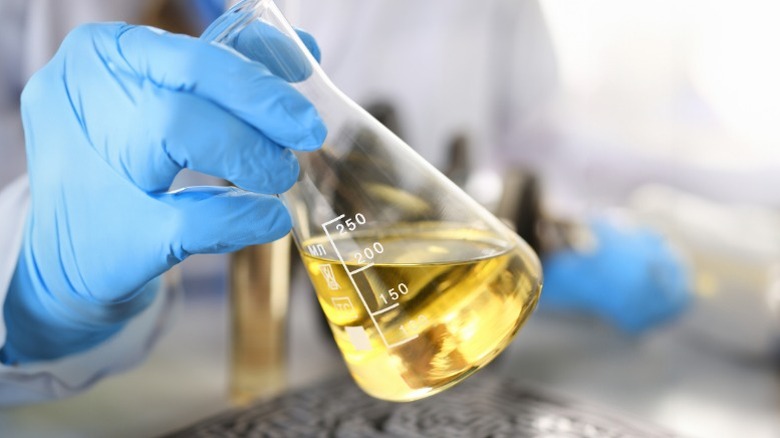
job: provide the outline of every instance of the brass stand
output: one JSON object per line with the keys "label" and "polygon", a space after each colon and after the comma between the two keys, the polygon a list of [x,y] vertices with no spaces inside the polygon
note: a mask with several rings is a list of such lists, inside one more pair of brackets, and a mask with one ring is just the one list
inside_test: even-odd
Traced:
{"label": "brass stand", "polygon": [[231,255],[230,266],[231,331],[232,343],[230,374],[230,398],[236,405],[245,405],[257,399],[268,398],[280,393],[286,387],[286,322],[289,294],[290,268],[289,264],[291,240],[289,235],[275,242],[246,248]]}

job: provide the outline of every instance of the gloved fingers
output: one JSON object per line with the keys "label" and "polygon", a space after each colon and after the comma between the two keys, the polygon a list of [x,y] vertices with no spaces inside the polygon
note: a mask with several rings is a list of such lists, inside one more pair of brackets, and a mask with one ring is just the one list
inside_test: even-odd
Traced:
{"label": "gloved fingers", "polygon": [[195,94],[211,101],[255,127],[276,143],[297,150],[313,150],[320,147],[326,135],[326,129],[313,105],[283,79],[275,75],[264,65],[250,60],[229,49],[194,38],[175,34],[161,33],[147,27],[123,26],[117,32],[117,43],[121,59],[138,75],[147,78],[159,87]]}
{"label": "gloved fingers", "polygon": [[[299,164],[292,151],[275,143],[253,127],[213,103],[189,94],[173,93],[173,96],[163,96],[164,100],[173,105],[167,113],[172,115],[171,119],[161,121],[159,137],[165,138],[160,153],[170,158],[180,168],[186,168],[225,179],[244,189],[263,194],[276,194],[285,192],[295,183],[299,172]],[[158,189],[167,190],[176,175],[169,175],[169,181]]]}
{"label": "gloved fingers", "polygon": [[318,44],[316,40],[312,35],[305,31],[300,29],[295,29],[298,36],[304,44],[310,53],[318,63],[321,62],[321,51]]}
{"label": "gloved fingers", "polygon": [[[218,40],[235,48],[235,41],[224,41],[226,38],[226,31],[237,23],[251,20],[250,24],[246,27],[252,28],[261,24],[260,28],[261,32],[267,28],[276,29],[269,25],[258,21],[253,18],[250,13],[244,10],[234,8],[224,13],[211,23],[201,36],[201,39],[208,41],[214,41]],[[299,29],[295,29],[298,36],[316,61],[320,63],[321,55],[320,50],[314,38],[306,32]],[[244,55],[252,58],[248,52]],[[250,30],[250,33],[255,34],[256,31]],[[278,35],[282,35],[280,31],[277,30]]]}
{"label": "gloved fingers", "polygon": [[[271,25],[258,21],[253,21],[226,43],[231,47],[250,59],[262,63],[274,74],[290,82],[297,82],[305,80],[312,72],[311,63],[301,47],[293,40]],[[304,32],[298,32],[301,38],[315,57],[319,55],[319,49],[312,37]]]}
{"label": "gloved fingers", "polygon": [[174,208],[177,220],[169,231],[168,252],[167,264],[171,267],[192,254],[215,253],[224,253],[234,251],[250,245],[270,242],[284,236],[291,229],[291,220],[286,208],[278,198],[253,193],[230,187],[192,187],[175,192],[158,195],[158,199]]}

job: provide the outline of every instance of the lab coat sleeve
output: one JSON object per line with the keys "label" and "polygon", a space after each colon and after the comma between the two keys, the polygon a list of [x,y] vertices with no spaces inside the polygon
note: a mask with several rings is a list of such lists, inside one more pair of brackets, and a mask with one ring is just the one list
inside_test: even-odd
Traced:
{"label": "lab coat sleeve", "polygon": [[[0,366],[0,406],[26,404],[61,398],[83,391],[104,377],[130,368],[142,361],[167,327],[170,316],[180,301],[180,293],[173,287],[165,284],[152,305],[128,323],[122,331],[105,342],[90,350],[60,359],[19,366]],[[29,204],[29,189],[27,177],[23,176],[0,191],[0,258],[0,302],[4,302],[15,267],[22,242],[23,230]],[[0,345],[4,344],[6,337],[6,329],[2,312],[0,312]]]}

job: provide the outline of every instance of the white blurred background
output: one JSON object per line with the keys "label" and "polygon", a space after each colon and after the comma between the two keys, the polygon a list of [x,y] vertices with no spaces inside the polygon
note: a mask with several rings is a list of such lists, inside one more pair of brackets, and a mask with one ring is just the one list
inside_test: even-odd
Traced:
{"label": "white blurred background", "polygon": [[[552,39],[559,68],[560,92],[545,115],[552,118],[555,132],[577,145],[578,154],[615,155],[613,162],[626,164],[625,174],[638,173],[619,182],[625,186],[643,179],[669,183],[719,201],[751,203],[772,207],[780,207],[780,96],[780,59],[777,52],[780,29],[775,23],[780,15],[780,5],[774,2],[751,0],[741,2],[696,0],[643,2],[625,2],[617,0],[596,0],[584,2],[546,0],[541,3]],[[609,167],[609,163],[600,162],[598,168]]]}
{"label": "white blurred background", "polygon": [[[518,129],[531,145],[530,163],[544,175],[550,211],[573,217],[615,209],[661,231],[684,254],[692,272],[697,303],[673,330],[648,337],[642,348],[626,347],[622,354],[604,355],[600,361],[575,352],[604,345],[574,331],[542,330],[525,353],[554,357],[552,349],[542,346],[568,336],[569,355],[559,359],[580,363],[561,365],[549,384],[637,411],[654,412],[648,415],[684,434],[703,437],[756,436],[778,436],[780,345],[778,314],[780,299],[780,42],[780,3],[757,0],[742,1],[666,0],[651,2],[547,0],[540,2],[553,44],[560,83],[556,94]],[[629,377],[624,368],[633,367],[647,381],[643,385],[629,379],[617,385],[614,381]],[[534,361],[518,359],[522,366]]]}

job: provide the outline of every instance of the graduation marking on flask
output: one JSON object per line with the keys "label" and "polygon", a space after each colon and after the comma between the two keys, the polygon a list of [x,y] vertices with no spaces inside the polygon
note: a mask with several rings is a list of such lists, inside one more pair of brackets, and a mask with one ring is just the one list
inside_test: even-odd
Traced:
{"label": "graduation marking on flask", "polygon": [[[355,275],[375,266],[373,260],[378,254],[384,253],[384,247],[381,242],[377,241],[353,253],[354,262],[361,264],[360,268],[350,269],[343,257],[329,231],[328,226],[336,224],[335,229],[340,234],[348,234],[367,222],[365,215],[358,213],[348,219],[344,214],[322,224],[323,229],[349,279],[382,341],[386,348],[390,349],[407,343],[417,338],[419,334],[411,334],[406,338],[394,343],[389,343],[375,317],[400,307],[398,302],[375,311],[372,311],[354,278]],[[366,349],[365,344],[361,342],[360,350]],[[406,288],[406,285],[402,284],[398,288]],[[389,304],[385,298],[385,304]]]}

